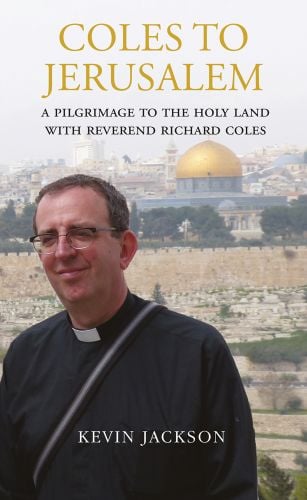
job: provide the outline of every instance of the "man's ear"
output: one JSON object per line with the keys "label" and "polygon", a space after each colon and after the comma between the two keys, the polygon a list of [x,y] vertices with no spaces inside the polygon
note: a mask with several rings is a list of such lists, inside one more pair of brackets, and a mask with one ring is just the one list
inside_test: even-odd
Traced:
{"label": "man's ear", "polygon": [[138,246],[137,238],[134,232],[130,230],[126,230],[123,234],[121,238],[121,243],[120,266],[122,270],[127,269],[135,254],[137,250]]}

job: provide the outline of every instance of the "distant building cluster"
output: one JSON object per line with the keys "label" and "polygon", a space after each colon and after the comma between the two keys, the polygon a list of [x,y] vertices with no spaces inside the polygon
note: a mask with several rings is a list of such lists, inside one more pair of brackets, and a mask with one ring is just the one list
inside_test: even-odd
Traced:
{"label": "distant building cluster", "polygon": [[294,146],[267,147],[252,153],[239,157],[223,145],[210,140],[200,142],[180,155],[174,140],[170,140],[160,157],[144,160],[140,157],[132,158],[128,155],[120,157],[115,153],[110,153],[106,158],[104,142],[82,136],[73,146],[72,157],[72,164],[68,165],[64,159],[48,159],[40,162],[26,161],[0,166],[0,208],[4,208],[10,199],[14,200],[17,211],[22,209],[26,203],[33,203],[42,186],[60,177],[74,173],[85,173],[102,177],[114,183],[125,195],[130,203],[135,200],[138,209],[145,210],[161,207],[172,207],[211,205],[224,217],[227,226],[235,231],[254,232],[260,229],[259,223],[261,211],[266,207],[286,204],[302,195],[307,193],[307,151],[300,150]]}

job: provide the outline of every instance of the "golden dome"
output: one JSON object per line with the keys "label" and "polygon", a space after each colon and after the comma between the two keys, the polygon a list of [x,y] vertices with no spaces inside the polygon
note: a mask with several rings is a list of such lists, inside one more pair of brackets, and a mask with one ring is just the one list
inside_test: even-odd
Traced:
{"label": "golden dome", "polygon": [[239,159],[230,149],[220,144],[210,140],[200,143],[186,151],[186,152],[179,160],[176,169],[176,179],[185,178],[223,177],[242,177],[242,171]]}

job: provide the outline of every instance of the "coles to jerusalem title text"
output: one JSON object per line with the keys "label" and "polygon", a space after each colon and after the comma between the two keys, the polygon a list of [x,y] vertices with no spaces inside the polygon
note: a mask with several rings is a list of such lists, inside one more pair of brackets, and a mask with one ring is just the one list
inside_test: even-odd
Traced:
{"label": "coles to jerusalem title text", "polygon": [[[47,63],[47,87],[41,98],[48,98],[54,91],[119,91],[136,90],[144,92],[151,91],[227,91],[248,90],[257,91],[262,90],[261,78],[263,65],[259,63],[249,63],[241,67],[235,53],[248,49],[248,31],[242,24],[232,23],[221,26],[217,23],[203,23],[195,22],[189,26],[185,26],[180,23],[172,23],[165,26],[155,23],[146,23],[136,27],[130,24],[119,24],[115,26],[105,23],[98,23],[88,27],[81,23],[75,22],[63,26],[59,32],[59,42],[65,53],[74,54],[78,53],[99,55],[99,61],[88,61],[81,64],[75,62]],[[178,52],[192,59],[194,53],[202,53],[211,59],[202,63],[175,58]],[[225,64],[220,55],[226,52],[234,54],[234,62]],[[212,54],[216,50],[221,60],[212,63]],[[144,60],[140,60],[140,54],[144,54]],[[152,54],[163,54],[158,58]],[[169,61],[164,62],[168,54]],[[122,54],[126,55],[123,63]]]}

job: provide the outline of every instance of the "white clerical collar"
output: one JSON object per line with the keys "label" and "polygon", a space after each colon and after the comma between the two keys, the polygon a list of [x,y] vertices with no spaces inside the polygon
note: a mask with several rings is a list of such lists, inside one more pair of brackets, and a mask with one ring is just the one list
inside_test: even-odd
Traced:
{"label": "white clerical collar", "polygon": [[72,327],[73,330],[78,340],[84,342],[95,342],[101,340],[100,336],[97,329],[95,328],[90,329],[86,330],[82,330],[76,329]]}

